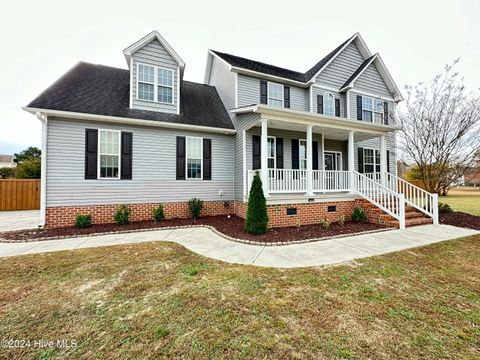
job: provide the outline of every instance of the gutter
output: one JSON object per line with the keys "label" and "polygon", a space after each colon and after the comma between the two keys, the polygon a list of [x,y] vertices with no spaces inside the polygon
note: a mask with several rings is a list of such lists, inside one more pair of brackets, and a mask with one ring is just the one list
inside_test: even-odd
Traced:
{"label": "gutter", "polygon": [[44,228],[46,221],[46,192],[47,170],[47,151],[48,131],[47,116],[43,117],[41,113],[38,111],[34,113],[42,125],[42,134],[41,157],[41,179],[40,202],[40,221],[39,228]]}

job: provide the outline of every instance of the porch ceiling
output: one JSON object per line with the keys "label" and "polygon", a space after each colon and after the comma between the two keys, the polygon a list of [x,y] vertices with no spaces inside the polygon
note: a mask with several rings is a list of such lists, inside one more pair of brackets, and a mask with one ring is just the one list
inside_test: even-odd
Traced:
{"label": "porch ceiling", "polygon": [[[348,139],[349,130],[340,129],[336,129],[331,127],[323,127],[320,125],[313,125],[313,133],[320,134],[324,135],[326,139],[338,140],[343,141],[347,141]],[[268,120],[267,125],[269,129],[277,129],[290,131],[295,132],[307,132],[307,125],[296,123],[285,122],[285,121]],[[367,140],[373,138],[377,138],[381,135],[365,132],[355,131],[354,136],[354,140],[357,141]],[[260,123],[259,125],[254,127],[260,127]]]}

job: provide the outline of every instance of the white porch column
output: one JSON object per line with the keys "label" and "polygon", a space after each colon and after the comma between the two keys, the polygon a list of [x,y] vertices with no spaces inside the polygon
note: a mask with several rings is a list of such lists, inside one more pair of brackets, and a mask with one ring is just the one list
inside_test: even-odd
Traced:
{"label": "white porch column", "polygon": [[267,198],[269,189],[268,188],[268,159],[267,154],[268,148],[267,141],[268,143],[267,123],[267,119],[261,119],[261,125],[262,130],[261,133],[261,175],[264,194]]}
{"label": "white porch column", "polygon": [[354,191],[354,131],[350,131],[348,135],[348,166],[350,186],[350,191]]}
{"label": "white porch column", "polygon": [[380,173],[381,184],[385,186],[386,186],[386,182],[387,162],[387,156],[386,141],[386,137],[385,135],[381,135],[380,140]]}
{"label": "white porch column", "polygon": [[313,196],[313,158],[312,154],[313,150],[312,141],[312,135],[313,125],[308,125],[307,130],[307,147],[306,151],[307,169],[307,196]]}

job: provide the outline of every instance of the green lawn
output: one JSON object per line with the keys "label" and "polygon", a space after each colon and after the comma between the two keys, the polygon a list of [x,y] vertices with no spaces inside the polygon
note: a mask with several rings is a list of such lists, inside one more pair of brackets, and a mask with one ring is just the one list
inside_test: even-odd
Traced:
{"label": "green lawn", "polygon": [[455,211],[460,211],[468,213],[475,215],[480,216],[480,190],[476,190],[472,188],[461,188],[459,189],[451,189],[446,197],[439,197],[439,201],[445,203],[449,204]]}
{"label": "green lawn", "polygon": [[66,349],[0,349],[2,358],[83,358],[122,359],[126,358],[243,359],[414,359],[425,358],[478,359],[480,354],[480,235],[331,267],[285,270],[226,264],[201,257],[176,244],[159,242],[23,256],[0,259],[0,332],[2,339],[21,339],[53,341],[64,339],[77,342],[77,347]]}

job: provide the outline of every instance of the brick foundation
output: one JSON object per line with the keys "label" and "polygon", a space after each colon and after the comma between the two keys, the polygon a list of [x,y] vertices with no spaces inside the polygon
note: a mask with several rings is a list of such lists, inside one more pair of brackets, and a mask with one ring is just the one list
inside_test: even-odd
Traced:
{"label": "brick foundation", "polygon": [[[113,216],[118,205],[90,205],[86,206],[60,207],[50,207],[46,209],[46,222],[45,229],[73,226],[74,225],[77,214],[91,214],[93,223],[95,224],[112,223],[114,222]],[[233,201],[204,201],[201,216],[212,216],[234,214],[234,205]],[[128,204],[132,211],[130,217],[130,221],[152,220],[152,211],[159,203],[144,203],[142,204]],[[163,203],[166,218],[185,218],[189,217],[188,202],[180,202],[178,203]]]}

